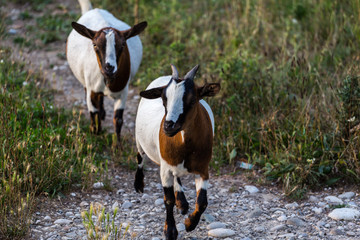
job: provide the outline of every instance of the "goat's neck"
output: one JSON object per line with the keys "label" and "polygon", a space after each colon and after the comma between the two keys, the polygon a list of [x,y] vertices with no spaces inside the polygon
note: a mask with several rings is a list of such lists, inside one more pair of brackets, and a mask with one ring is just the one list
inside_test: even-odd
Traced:
{"label": "goat's neck", "polygon": [[130,62],[130,57],[127,45],[126,43],[118,61],[118,65],[117,67],[118,69],[114,76],[109,82],[108,88],[113,92],[118,92],[124,89],[129,79],[131,67]]}

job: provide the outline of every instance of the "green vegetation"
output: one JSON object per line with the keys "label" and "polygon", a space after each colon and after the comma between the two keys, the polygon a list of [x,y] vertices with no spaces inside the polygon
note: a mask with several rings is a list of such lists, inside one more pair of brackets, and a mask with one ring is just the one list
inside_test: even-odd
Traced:
{"label": "green vegetation", "polygon": [[[94,2],[94,6],[109,9],[116,16],[130,24],[147,19],[149,26],[141,36],[144,48],[143,61],[135,85],[143,88],[151,81],[159,76],[171,73],[169,63],[175,64],[182,73],[198,63],[202,64],[198,82],[209,81],[221,82],[222,86],[221,96],[214,99],[208,99],[216,116],[216,130],[213,169],[229,164],[233,164],[243,158],[256,165],[268,179],[276,180],[282,182],[285,193],[293,197],[302,197],[307,188],[319,186],[323,184],[333,184],[342,179],[358,181],[360,177],[358,127],[360,121],[358,109],[359,103],[359,56],[358,51],[360,44],[359,1],[353,0],[348,1],[278,0],[251,1],[247,0],[199,1],[146,1],[142,0],[123,2],[100,0]],[[138,3],[138,16],[134,16],[136,5]]]}
{"label": "green vegetation", "polygon": [[103,136],[93,136],[88,132],[89,126],[81,118],[79,112],[55,108],[52,97],[54,93],[44,88],[41,76],[28,71],[24,65],[10,60],[11,51],[0,47],[0,113],[0,165],[0,239],[21,239],[27,232],[35,199],[35,194],[44,193],[51,196],[67,189],[74,183],[80,183],[85,187],[103,175],[109,157],[105,151],[110,142]]}

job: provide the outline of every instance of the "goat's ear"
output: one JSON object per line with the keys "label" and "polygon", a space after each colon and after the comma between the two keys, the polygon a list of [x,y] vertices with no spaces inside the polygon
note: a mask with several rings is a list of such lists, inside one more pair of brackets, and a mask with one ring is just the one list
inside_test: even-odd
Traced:
{"label": "goat's ear", "polygon": [[124,35],[125,39],[128,39],[141,33],[147,26],[147,22],[145,21],[143,22],[142,22],[133,26],[132,28],[125,31],[122,31],[123,35]]}
{"label": "goat's ear", "polygon": [[165,88],[163,87],[159,87],[157,88],[153,88],[148,90],[142,91],[140,92],[140,96],[147,99],[153,99],[161,97],[163,89]]}
{"label": "goat's ear", "polygon": [[74,29],[76,31],[83,36],[89,38],[89,39],[93,39],[94,35],[95,37],[96,31],[91,30],[85,27],[85,26],[75,22],[72,22],[72,26]]}
{"label": "goat's ear", "polygon": [[207,97],[215,96],[219,91],[220,91],[221,87],[219,83],[208,83],[210,84],[205,84],[204,86],[199,88],[198,91],[200,98]]}

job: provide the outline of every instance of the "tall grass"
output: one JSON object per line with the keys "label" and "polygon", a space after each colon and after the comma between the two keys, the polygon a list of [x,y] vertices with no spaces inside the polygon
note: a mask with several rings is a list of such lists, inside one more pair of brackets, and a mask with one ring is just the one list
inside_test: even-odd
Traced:
{"label": "tall grass", "polygon": [[[359,69],[360,17],[359,13],[360,5],[359,1],[305,0],[268,0],[176,1],[130,1],[120,4],[114,0],[94,1],[94,6],[108,9],[121,19],[131,24],[137,21],[148,20],[149,26],[141,36],[144,47],[144,56],[136,84],[142,89],[151,81],[161,75],[170,74],[169,64],[174,63],[183,73],[199,62],[201,66],[198,83],[209,81],[221,82],[222,87],[221,96],[214,99],[209,99],[216,116],[216,131],[213,167],[217,169],[224,164],[232,164],[243,158],[257,165],[269,179],[281,180],[286,193],[292,196],[301,197],[308,187],[319,186],[320,183],[333,184],[343,178],[359,181],[360,171],[358,160],[358,131],[349,131],[349,119],[355,119],[350,125],[355,126],[359,123],[357,116],[348,111],[350,103],[353,108],[357,108],[359,99],[357,98]],[[347,85],[346,79],[352,79],[351,87],[354,91],[346,91]],[[134,9],[138,3],[138,15],[134,17]],[[234,158],[230,158],[231,153],[238,153]]]}

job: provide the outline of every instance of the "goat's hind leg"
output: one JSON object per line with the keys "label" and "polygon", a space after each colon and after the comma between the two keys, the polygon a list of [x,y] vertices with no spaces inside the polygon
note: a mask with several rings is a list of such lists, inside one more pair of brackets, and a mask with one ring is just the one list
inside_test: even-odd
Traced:
{"label": "goat's hind leg", "polygon": [[185,218],[185,223],[186,231],[190,231],[194,230],[198,223],[202,214],[206,209],[208,203],[207,198],[208,179],[203,179],[202,177],[198,176],[197,176],[195,180],[197,193],[197,196],[195,209],[193,213],[192,212],[186,220]]}
{"label": "goat's hind leg", "polygon": [[177,178],[174,178],[175,196],[176,202],[176,206],[180,211],[182,215],[184,215],[188,212],[189,206],[189,205],[184,194],[184,193],[181,182],[179,177],[175,177]]}
{"label": "goat's hind leg", "polygon": [[[140,193],[144,192],[144,179],[143,166],[145,158],[145,157],[143,158],[142,156],[138,151],[137,155],[137,159],[138,167],[136,172],[134,184],[134,189],[135,187],[136,192]],[[146,156],[145,153],[143,156]]]}

